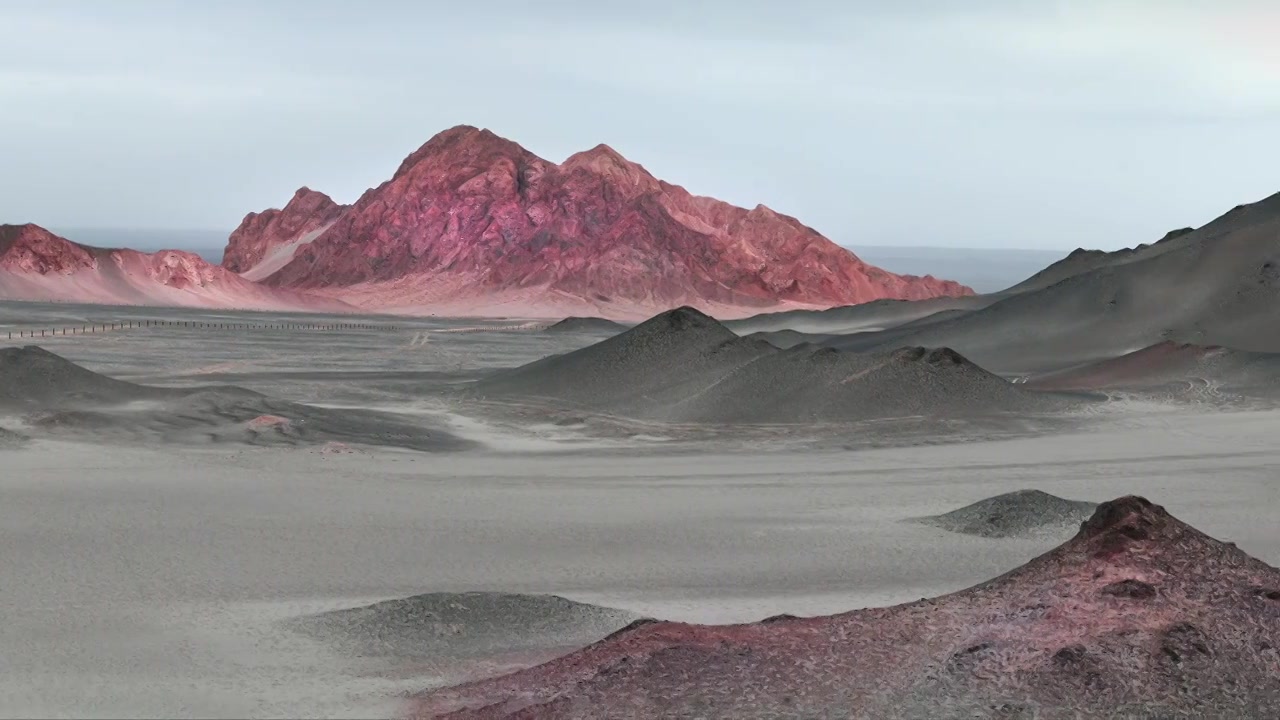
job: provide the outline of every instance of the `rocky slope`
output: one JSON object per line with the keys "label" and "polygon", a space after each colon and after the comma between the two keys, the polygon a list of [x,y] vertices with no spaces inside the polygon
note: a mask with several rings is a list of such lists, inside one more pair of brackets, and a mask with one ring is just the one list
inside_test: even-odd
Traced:
{"label": "rocky slope", "polygon": [[1100,505],[1072,540],[1004,576],[953,594],[903,605],[814,618],[782,617],[747,625],[705,626],[671,623],[638,623],[580,651],[527,670],[425,695],[414,708],[421,718],[617,718],[662,717],[743,718],[1119,718],[1276,717],[1280,712],[1280,572],[1229,544],[1207,537],[1141,497],[1126,497]]}
{"label": "rocky slope", "polygon": [[263,276],[278,269],[292,259],[296,245],[313,238],[339,218],[348,208],[336,203],[326,194],[303,187],[298,190],[283,209],[270,209],[257,213],[250,212],[230,236],[224,254],[222,265],[233,272],[247,275],[250,279],[259,274]]}
{"label": "rocky slope", "polygon": [[[729,317],[774,307],[830,307],[887,298],[916,299],[972,294],[955,282],[893,274],[867,264],[797,220],[760,205],[748,211],[661,181],[604,145],[574,155],[558,166],[488,131],[462,125],[440,133],[403,161],[392,179],[367,192],[325,231],[298,246],[290,260],[264,279],[269,285],[328,294],[363,306],[464,314],[596,315],[636,319],[683,303]],[[321,227],[335,211],[326,204],[321,214],[284,232],[245,229],[228,244],[226,267],[238,270],[272,244],[298,237],[297,230]]]}
{"label": "rocky slope", "polygon": [[1274,331],[1280,299],[1280,193],[1251,204],[1239,206],[1198,229],[1173,231],[1156,243],[1111,253],[1079,251],[1006,293],[990,297],[995,301],[984,307],[923,326],[896,328],[880,336],[853,336],[822,341],[836,348],[862,350],[906,343],[950,346],[987,368],[1008,375],[1032,375],[1110,359],[1167,341],[1181,344],[1218,345],[1238,350],[1268,353],[1280,353],[1280,337]]}
{"label": "rocky slope", "polygon": [[908,347],[880,353],[846,353],[805,344],[782,350],[760,339],[739,337],[717,321],[690,307],[664,312],[624,332],[574,352],[553,356],[481,380],[469,390],[475,397],[489,401],[541,403],[623,417],[683,423],[748,424],[789,424],[841,422],[896,418],[959,418],[990,417],[1012,412],[1051,412],[1076,406],[1077,398],[1028,390],[994,376],[947,348]]}
{"label": "rocky slope", "polygon": [[349,306],[336,300],[266,287],[243,278],[192,253],[174,250],[145,253],[128,249],[102,249],[78,244],[33,224],[0,226],[0,299],[118,304],[269,309],[323,309],[332,311],[351,310]]}

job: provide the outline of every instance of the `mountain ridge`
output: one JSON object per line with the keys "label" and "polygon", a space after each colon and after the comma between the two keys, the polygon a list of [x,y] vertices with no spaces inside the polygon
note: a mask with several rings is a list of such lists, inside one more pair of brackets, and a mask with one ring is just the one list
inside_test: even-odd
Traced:
{"label": "mountain ridge", "polygon": [[[557,165],[486,129],[459,125],[437,134],[404,159],[391,179],[367,191],[323,232],[299,245],[291,259],[259,279],[271,286],[328,294],[367,307],[441,310],[467,315],[524,306],[546,315],[583,314],[635,318],[687,304],[727,316],[772,307],[822,307],[891,297],[911,300],[973,293],[968,287],[938,278],[897,275],[868,264],[794,218],[759,204],[750,210],[692,193],[654,176],[604,143],[573,155]],[[228,257],[240,255],[234,238],[228,247]]]}

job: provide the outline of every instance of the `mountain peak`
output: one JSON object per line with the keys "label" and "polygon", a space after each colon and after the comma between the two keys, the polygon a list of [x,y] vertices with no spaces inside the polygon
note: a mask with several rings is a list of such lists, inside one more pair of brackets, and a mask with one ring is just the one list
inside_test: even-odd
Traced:
{"label": "mountain peak", "polygon": [[562,171],[570,173],[579,170],[590,172],[648,192],[659,188],[659,182],[642,166],[629,160],[607,144],[599,144],[591,149],[573,154],[560,165]]}
{"label": "mountain peak", "polygon": [[915,299],[972,292],[958,285],[901,276],[873,269],[812,229],[763,207],[751,211],[707,198],[695,198],[677,186],[664,183],[605,143],[572,155],[560,164],[549,162],[488,130],[462,124],[438,133],[405,159],[392,179],[365,193],[333,226],[309,240],[277,267],[260,263],[267,285],[291,289],[366,286],[368,305],[453,306],[458,313],[487,312],[501,297],[541,314],[607,314],[617,318],[647,317],[655,310],[687,304],[728,314],[786,304],[827,307],[890,297]]}
{"label": "mountain peak", "polygon": [[322,192],[314,190],[309,187],[304,185],[296,190],[290,203],[302,200],[311,199],[319,199],[324,201],[333,202],[332,198],[326,194]]}
{"label": "mountain peak", "polygon": [[268,255],[278,248],[298,241],[305,236],[328,226],[344,213],[347,207],[338,204],[326,194],[304,186],[298,189],[283,209],[270,208],[261,212],[250,212],[230,236],[223,257],[222,266],[235,273],[245,273],[261,262]]}
{"label": "mountain peak", "polygon": [[429,161],[434,165],[449,167],[478,165],[502,156],[518,159],[535,157],[523,147],[488,130],[468,125],[459,125],[438,133],[403,161],[393,177],[400,177],[423,161]]}

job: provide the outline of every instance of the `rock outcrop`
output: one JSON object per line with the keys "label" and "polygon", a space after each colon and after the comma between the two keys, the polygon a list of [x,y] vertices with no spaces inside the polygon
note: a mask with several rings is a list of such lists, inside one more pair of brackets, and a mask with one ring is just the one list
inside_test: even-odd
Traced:
{"label": "rock outcrop", "polygon": [[191,252],[165,249],[151,254],[130,249],[97,248],[76,243],[33,224],[0,226],[0,299],[111,304],[267,309],[349,311],[353,308],[333,298],[310,296],[292,291],[266,287],[246,279],[221,266],[213,265]]}
{"label": "rock outcrop", "polygon": [[325,194],[302,186],[282,209],[268,209],[258,213],[250,212],[229,238],[222,262],[223,267],[237,273],[247,273],[281,249],[297,243],[308,235],[327,228],[345,212],[346,206],[339,205]]}
{"label": "rock outcrop", "polygon": [[97,268],[97,260],[87,247],[74,243],[34,224],[0,225],[0,269],[14,273],[42,275],[57,274],[71,274],[80,270]]}
{"label": "rock outcrop", "polygon": [[579,651],[531,669],[428,694],[420,699],[412,714],[424,718],[616,718],[645,717],[784,718],[1276,717],[1280,710],[1280,572],[1229,544],[1207,537],[1141,497],[1125,497],[1100,505],[1072,540],[1001,577],[957,593],[902,605],[813,618],[783,617],[747,625],[705,626],[663,622],[630,627]]}
{"label": "rock outcrop", "polygon": [[[228,244],[226,267],[240,271],[270,248],[296,242],[292,257],[263,280],[272,286],[324,293],[370,308],[406,308],[465,314],[576,314],[636,318],[685,304],[726,316],[773,307],[830,307],[886,298],[915,299],[972,294],[966,286],[930,277],[899,276],[869,265],[807,226],[761,205],[749,210],[690,193],[656,177],[603,144],[556,165],[488,131],[462,125],[440,133],[404,160],[392,179],[365,194],[344,213],[325,203],[316,217],[307,219],[251,216]],[[330,228],[301,244],[298,233],[332,223]]]}

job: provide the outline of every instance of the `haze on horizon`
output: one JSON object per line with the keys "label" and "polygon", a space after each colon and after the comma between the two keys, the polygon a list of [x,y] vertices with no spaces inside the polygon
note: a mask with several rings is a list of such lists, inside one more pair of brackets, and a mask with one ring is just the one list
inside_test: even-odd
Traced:
{"label": "haze on horizon", "polygon": [[1153,241],[1170,228],[1200,225],[1234,206],[1280,191],[1280,146],[1273,138],[1280,111],[1280,9],[1265,2],[941,2],[746,2],[651,2],[640,8],[561,0],[531,6],[506,0],[477,4],[426,2],[214,2],[6,0],[0,7],[6,42],[0,49],[0,222],[33,222],[50,227],[199,228],[229,232],[247,212],[281,206],[303,184],[347,202],[391,176],[401,159],[438,131],[460,123],[487,127],[553,162],[603,141],[665,180],[747,207],[760,203],[797,217],[842,244],[1061,249],[1083,246],[1110,249]]}

